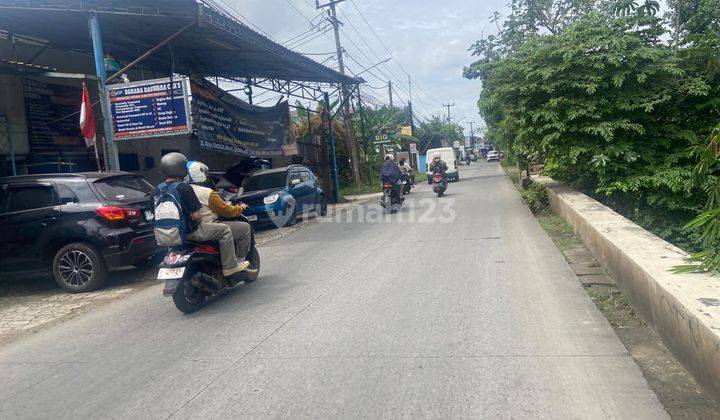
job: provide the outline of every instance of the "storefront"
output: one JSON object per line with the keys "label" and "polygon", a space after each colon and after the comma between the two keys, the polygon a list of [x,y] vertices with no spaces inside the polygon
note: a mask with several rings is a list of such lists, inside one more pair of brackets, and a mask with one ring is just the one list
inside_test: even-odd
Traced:
{"label": "storefront", "polygon": [[[287,103],[266,108],[255,107],[216,87],[210,81],[218,78],[251,83],[284,94],[286,98],[312,92],[306,99],[321,101],[325,92],[339,92],[339,86],[357,84],[358,80],[348,77],[275,43],[240,23],[213,2],[184,0],[170,2],[97,0],[92,2],[66,0],[61,10],[50,3],[0,2],[0,82],[6,94],[0,96],[0,171],[3,175],[21,173],[95,170],[99,166],[141,172],[152,180],[157,177],[156,167],[164,152],[180,151],[219,170],[253,156],[269,159],[274,167],[290,163],[298,149],[293,143]],[[170,78],[194,77],[189,93],[179,101],[187,101],[187,121],[176,121],[175,111],[153,109],[153,121],[141,135],[127,135],[116,125],[129,122],[128,115],[115,115],[114,130],[109,130],[111,101],[105,98],[104,79],[110,92],[124,78],[134,82]],[[95,116],[99,160],[95,159],[94,149],[86,146],[79,132],[80,93],[84,81],[89,88]],[[163,125],[168,122],[185,126],[184,130],[166,131]],[[165,105],[174,103],[180,98],[173,96]]]}

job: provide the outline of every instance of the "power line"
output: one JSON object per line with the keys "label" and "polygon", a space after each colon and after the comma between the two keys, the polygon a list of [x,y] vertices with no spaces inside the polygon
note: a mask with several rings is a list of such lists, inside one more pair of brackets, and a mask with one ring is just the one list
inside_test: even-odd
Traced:
{"label": "power line", "polygon": [[[362,19],[371,31],[374,36],[383,47],[387,53],[394,57],[391,52],[387,46],[379,36],[355,2],[354,0],[349,0]],[[439,103],[441,103],[430,96],[416,81],[415,82],[412,78],[402,65],[397,59],[393,59],[398,66],[409,79],[414,82],[418,89],[432,101]]]}

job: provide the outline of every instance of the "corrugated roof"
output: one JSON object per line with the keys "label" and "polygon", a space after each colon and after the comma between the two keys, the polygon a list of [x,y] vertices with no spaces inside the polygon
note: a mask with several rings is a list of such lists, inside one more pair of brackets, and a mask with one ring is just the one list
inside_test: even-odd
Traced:
{"label": "corrugated roof", "polygon": [[153,67],[160,73],[168,73],[174,61],[175,72],[210,77],[237,78],[263,78],[336,84],[341,83],[354,84],[360,81],[342,74],[298,53],[292,51],[253,30],[222,11],[205,3],[192,0],[89,0],[0,0],[0,28],[19,34],[46,40],[54,47],[91,53],[92,47],[88,32],[88,13],[96,13],[100,21],[105,50],[123,63],[129,62],[194,20],[198,20],[198,26],[189,29],[172,42],[172,48],[166,45],[144,63]]}

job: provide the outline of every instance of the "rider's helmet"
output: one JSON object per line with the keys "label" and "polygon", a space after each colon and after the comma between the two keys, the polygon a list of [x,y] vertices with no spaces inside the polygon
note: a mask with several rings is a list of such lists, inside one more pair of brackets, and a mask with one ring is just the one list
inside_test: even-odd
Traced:
{"label": "rider's helmet", "polygon": [[187,182],[198,185],[203,186],[215,190],[217,189],[215,182],[212,177],[208,175],[209,169],[207,165],[201,162],[197,161],[188,161],[187,166]]}
{"label": "rider's helmet", "polygon": [[441,157],[440,153],[434,153],[433,158],[433,160],[440,160],[441,158]]}
{"label": "rider's helmet", "polygon": [[188,182],[196,184],[202,184],[206,182],[208,178],[206,174],[209,170],[208,166],[201,162],[197,161],[187,161],[187,178]]}
{"label": "rider's helmet", "polygon": [[391,154],[389,153],[385,155],[384,160],[388,161],[389,160],[394,160],[394,156]]}
{"label": "rider's helmet", "polygon": [[175,177],[180,178],[184,178],[187,172],[187,166],[188,160],[182,153],[172,152],[163,156],[160,163],[160,172],[167,178]]}

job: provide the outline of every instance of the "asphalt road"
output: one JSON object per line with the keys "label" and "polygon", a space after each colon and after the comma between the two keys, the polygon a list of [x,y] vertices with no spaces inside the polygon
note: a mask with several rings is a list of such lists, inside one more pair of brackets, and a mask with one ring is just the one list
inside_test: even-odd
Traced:
{"label": "asphalt road", "polygon": [[374,203],[360,208],[351,219],[333,220],[309,226],[263,247],[261,280],[229,292],[198,313],[184,317],[156,286],[67,322],[0,348],[0,418],[231,418],[244,417],[307,418],[448,417],[662,418],[667,415],[624,347],[578,283],[567,263],[535,220],[497,164],[480,163],[461,168],[462,182],[450,184],[446,197],[437,200],[425,184],[414,190],[401,214],[386,218]]}

